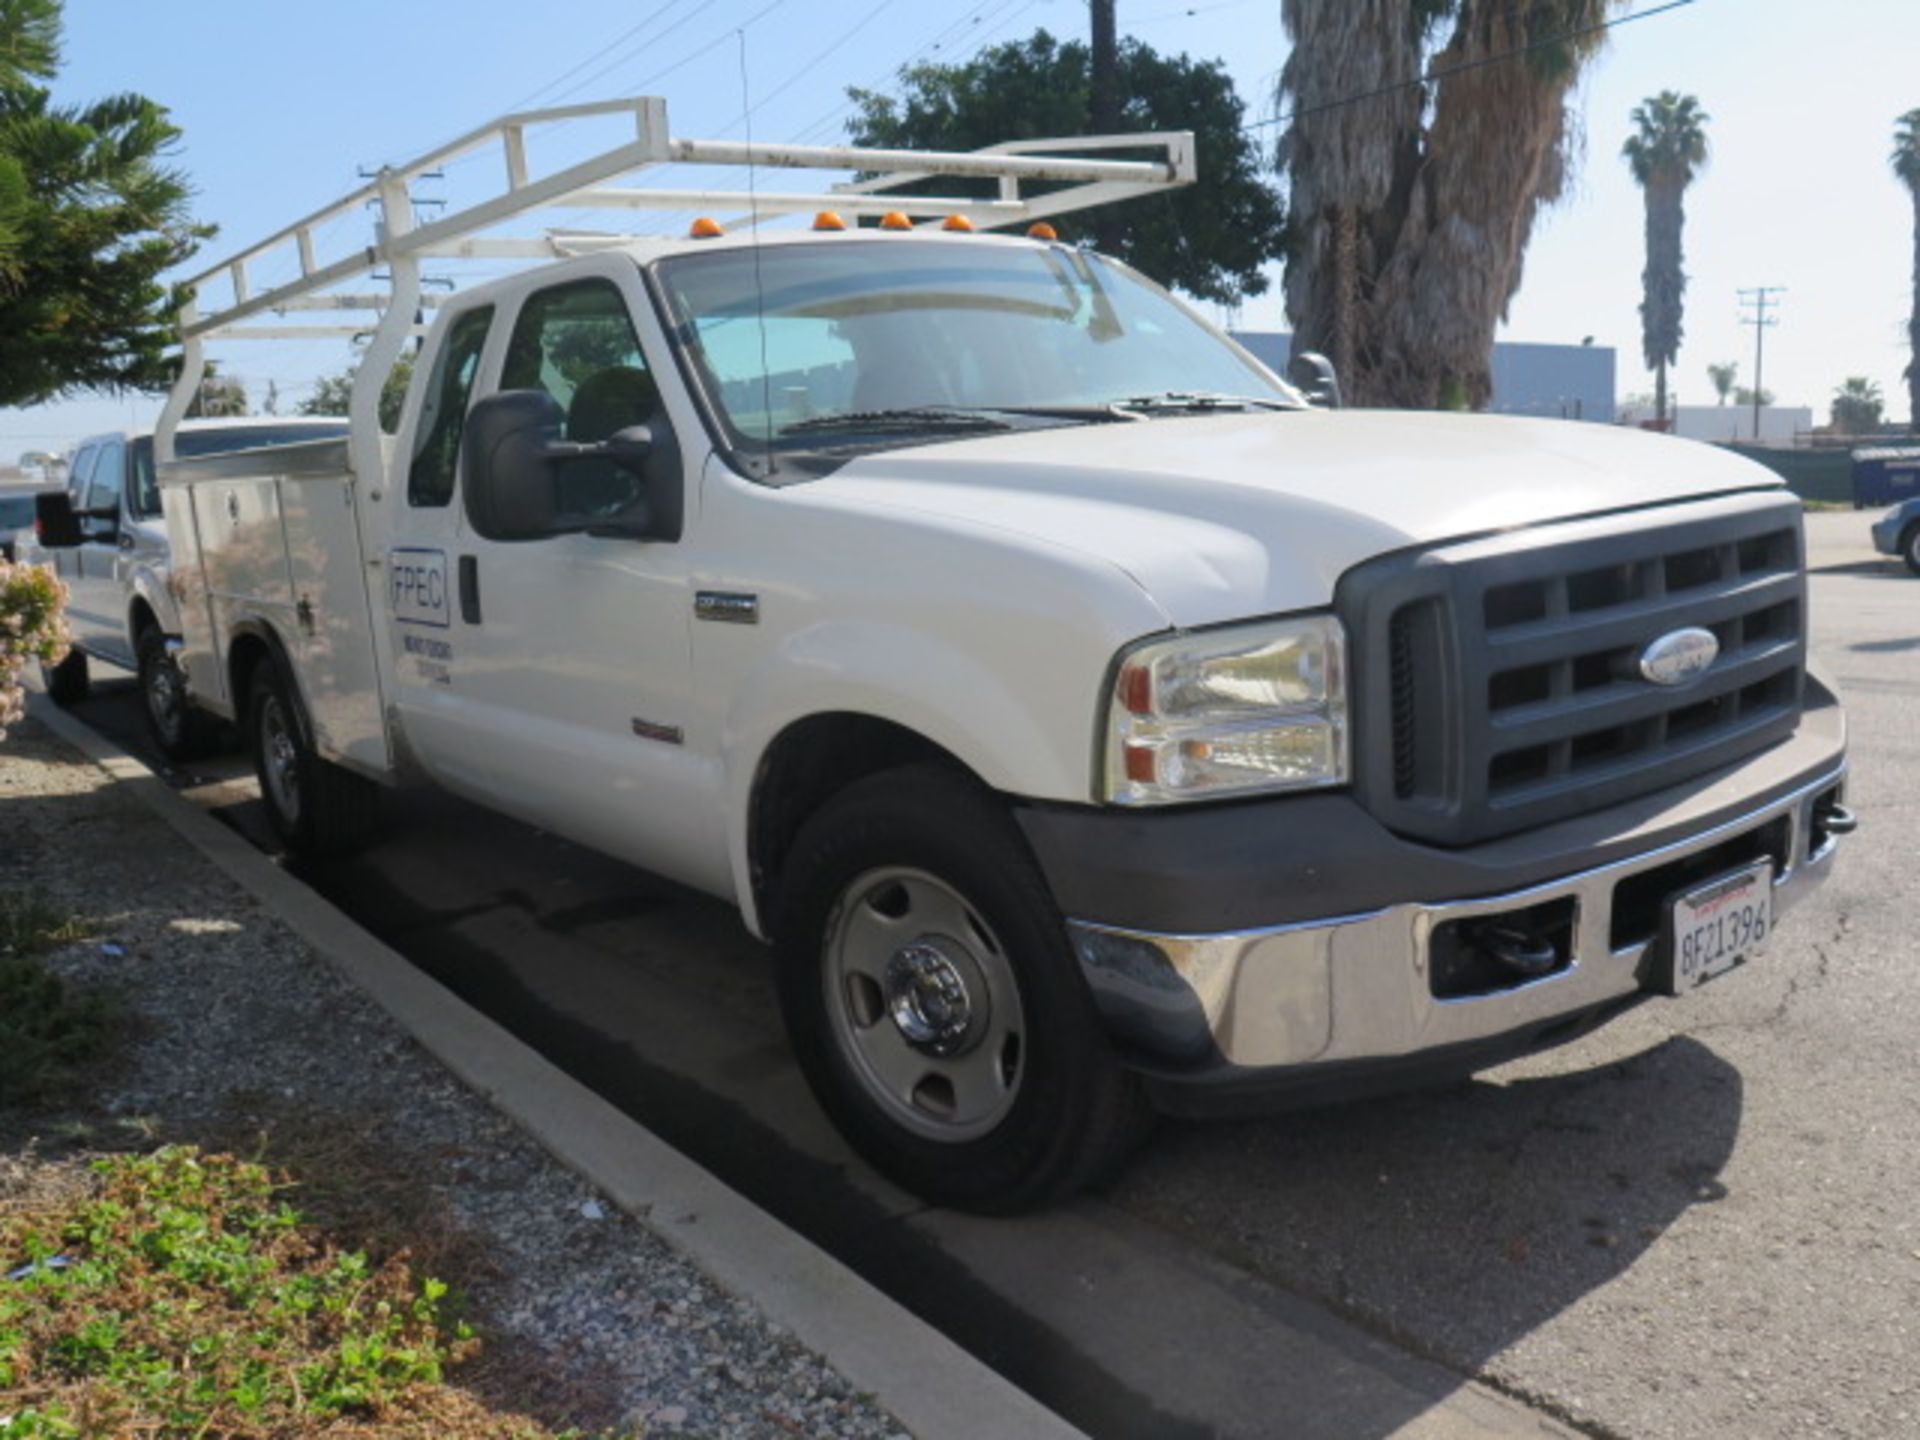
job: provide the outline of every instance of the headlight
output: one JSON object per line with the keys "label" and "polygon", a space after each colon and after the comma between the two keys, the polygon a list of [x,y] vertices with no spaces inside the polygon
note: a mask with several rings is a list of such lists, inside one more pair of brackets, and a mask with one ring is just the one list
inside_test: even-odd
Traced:
{"label": "headlight", "polygon": [[1122,653],[1109,705],[1104,768],[1106,799],[1117,804],[1142,805],[1340,784],[1349,777],[1344,632],[1333,616],[1315,615],[1150,641]]}

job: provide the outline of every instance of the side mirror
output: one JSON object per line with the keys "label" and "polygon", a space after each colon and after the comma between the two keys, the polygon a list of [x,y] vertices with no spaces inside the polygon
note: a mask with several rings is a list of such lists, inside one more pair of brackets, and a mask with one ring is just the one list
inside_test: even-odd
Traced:
{"label": "side mirror", "polygon": [[655,504],[654,485],[645,472],[657,447],[650,426],[631,426],[598,443],[577,443],[562,439],[566,419],[558,403],[542,390],[502,391],[476,402],[464,423],[461,466],[468,516],[481,535],[503,541],[530,540],[576,532],[630,539],[677,539],[680,533],[677,485],[669,505]]}
{"label": "side mirror", "polygon": [[1300,351],[1291,356],[1287,369],[1287,378],[1313,405],[1323,408],[1340,408],[1343,403],[1341,388],[1334,366],[1326,356],[1317,351]]}
{"label": "side mirror", "polygon": [[47,549],[78,548],[84,539],[70,496],[64,490],[36,494],[34,528],[38,545]]}

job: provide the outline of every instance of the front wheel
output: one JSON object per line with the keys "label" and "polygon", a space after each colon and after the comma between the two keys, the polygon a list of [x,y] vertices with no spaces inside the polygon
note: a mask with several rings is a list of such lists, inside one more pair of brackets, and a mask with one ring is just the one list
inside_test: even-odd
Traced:
{"label": "front wheel", "polygon": [[1901,539],[1901,552],[1906,565],[1913,574],[1920,575],[1920,523],[1909,527]]}
{"label": "front wheel", "polygon": [[200,758],[214,748],[215,731],[211,719],[191,706],[184,677],[174,658],[167,651],[165,638],[158,628],[150,626],[141,631],[136,644],[137,667],[148,731],[155,745],[169,761],[184,762]]}
{"label": "front wheel", "polygon": [[278,664],[268,659],[256,667],[251,680],[247,730],[261,792],[274,831],[288,849],[301,854],[336,854],[358,848],[370,836],[377,818],[377,787],[370,781],[323,759],[313,749],[307,721],[291,682]]}
{"label": "front wheel", "polygon": [[783,869],[775,924],[781,1005],[798,1058],[819,1100],[857,1150],[883,1174],[933,1203],[989,1214],[1023,1210],[1069,1194],[1119,1163],[1151,1118],[1138,1082],[1119,1065],[1093,1009],[1052,897],[1001,802],[966,778],[929,767],[909,767],[868,778],[833,800],[805,824]]}

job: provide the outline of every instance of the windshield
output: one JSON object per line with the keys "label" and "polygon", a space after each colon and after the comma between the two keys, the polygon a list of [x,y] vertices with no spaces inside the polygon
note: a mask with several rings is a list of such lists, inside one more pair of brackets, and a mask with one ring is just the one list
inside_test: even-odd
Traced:
{"label": "windshield", "polygon": [[30,494],[0,495],[0,533],[32,527],[35,516],[34,497]]}
{"label": "windshield", "polygon": [[1301,399],[1161,291],[1121,265],[1065,246],[1044,247],[979,238],[955,243],[879,240],[732,249],[667,258],[657,268],[707,389],[724,412],[736,444],[782,448],[817,445],[835,417],[946,411],[1057,412],[1091,411],[1132,399],[1169,394],[1244,397],[1261,404],[1298,405]]}
{"label": "windshield", "polygon": [[[275,424],[267,420],[258,425],[228,426],[205,430],[180,430],[175,435],[175,455],[181,459],[210,456],[245,449],[318,441],[345,436],[349,428],[345,419],[336,424]],[[135,515],[158,516],[162,511],[154,473],[151,436],[134,440]]]}

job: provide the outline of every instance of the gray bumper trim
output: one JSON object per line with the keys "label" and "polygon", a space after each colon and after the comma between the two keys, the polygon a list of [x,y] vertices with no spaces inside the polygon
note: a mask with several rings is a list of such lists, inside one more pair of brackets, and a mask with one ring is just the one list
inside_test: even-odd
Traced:
{"label": "gray bumper trim", "polygon": [[[1775,913],[1783,913],[1825,878],[1837,842],[1831,839],[1809,854],[1814,801],[1844,782],[1844,763],[1786,795],[1691,837],[1559,879],[1470,901],[1407,904],[1309,922],[1226,933],[1169,935],[1070,920],[1069,933],[1099,1011],[1118,1040],[1149,1067],[1210,1068],[1244,1077],[1247,1069],[1313,1066],[1396,1059],[1484,1040],[1594,1009],[1638,992],[1646,943],[1615,950],[1610,940],[1615,887],[1627,879],[1787,818],[1787,864],[1775,877]],[[1490,994],[1436,999],[1427,972],[1429,939],[1440,924],[1567,899],[1575,901],[1572,963],[1548,976]]]}

